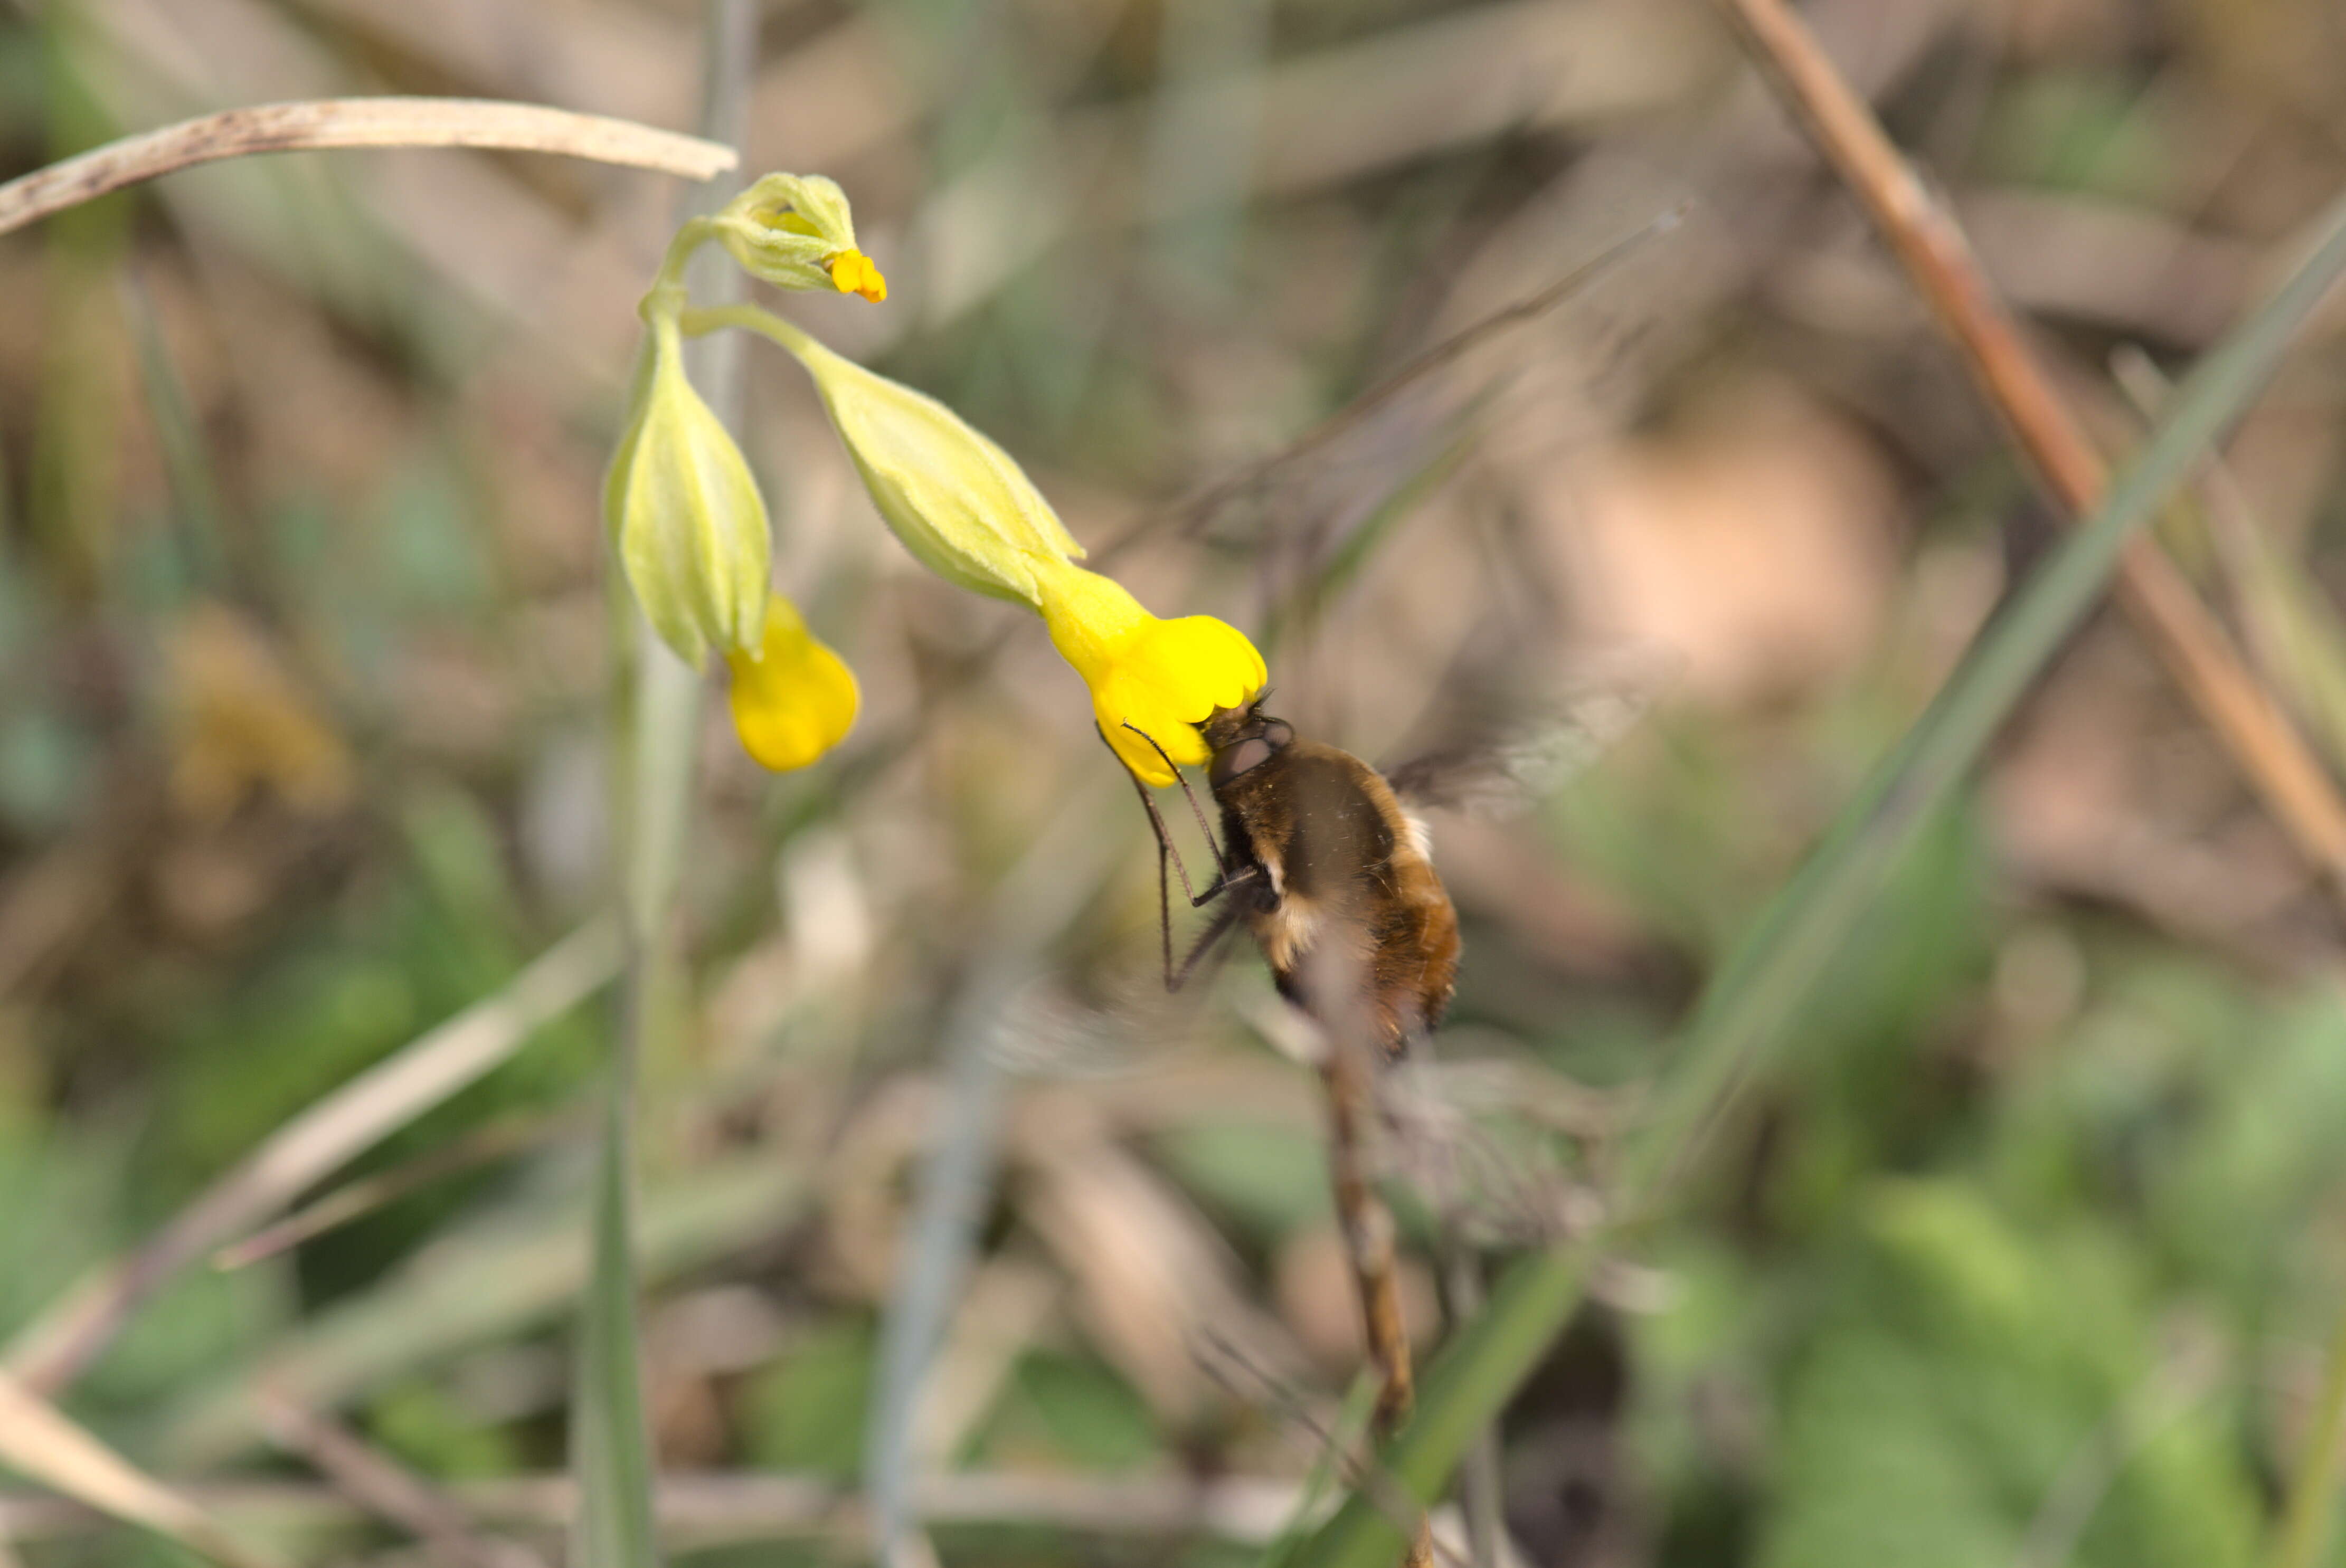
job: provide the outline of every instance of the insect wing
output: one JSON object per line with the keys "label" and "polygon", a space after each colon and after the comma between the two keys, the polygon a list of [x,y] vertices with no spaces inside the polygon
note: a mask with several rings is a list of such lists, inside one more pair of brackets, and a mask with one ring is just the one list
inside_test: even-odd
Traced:
{"label": "insect wing", "polygon": [[1602,675],[1585,679],[1576,690],[1535,707],[1533,714],[1484,726],[1478,734],[1429,749],[1383,770],[1397,796],[1408,806],[1488,819],[1507,816],[1527,809],[1593,765],[1643,717],[1667,685],[1675,662],[1658,655],[1641,655]]}

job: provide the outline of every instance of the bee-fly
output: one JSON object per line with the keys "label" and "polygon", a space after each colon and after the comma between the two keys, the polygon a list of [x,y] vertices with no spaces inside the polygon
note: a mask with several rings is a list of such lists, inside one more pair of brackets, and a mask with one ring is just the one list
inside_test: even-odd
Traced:
{"label": "bee-fly", "polygon": [[1454,907],[1431,861],[1424,825],[1405,810],[1391,782],[1372,765],[1333,746],[1300,738],[1288,722],[1264,714],[1260,698],[1245,708],[1219,709],[1198,728],[1211,751],[1208,781],[1222,813],[1222,842],[1217,843],[1193,795],[1190,802],[1218,860],[1218,876],[1203,891],[1194,891],[1146,789],[1139,791],[1158,839],[1161,894],[1165,860],[1170,856],[1193,908],[1220,897],[1227,901],[1178,970],[1172,962],[1169,914],[1165,917],[1163,942],[1168,989],[1177,989],[1230,924],[1242,920],[1262,949],[1281,994],[1314,1014],[1313,976],[1355,975],[1370,1023],[1388,1056],[1400,1054],[1411,1040],[1437,1025],[1454,993],[1460,942]]}

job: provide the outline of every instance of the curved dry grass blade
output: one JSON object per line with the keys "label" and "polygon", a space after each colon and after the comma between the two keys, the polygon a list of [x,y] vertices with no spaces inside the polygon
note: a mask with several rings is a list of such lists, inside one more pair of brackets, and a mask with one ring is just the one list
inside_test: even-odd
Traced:
{"label": "curved dry grass blade", "polygon": [[[1645,1217],[1760,1063],[1786,1039],[1790,1023],[1921,825],[1950,798],[2019,697],[2106,589],[2123,549],[2264,386],[2295,332],[2346,270],[2346,200],[2324,216],[2319,245],[2270,300],[2194,369],[2148,443],[2086,525],[2069,536],[1990,623],[1925,714],[1838,816],[1831,830],[1706,988],[1654,1115],[1626,1164],[1613,1226]],[[1419,1415],[1382,1457],[1416,1498],[1431,1498],[1447,1480],[1477,1431],[1502,1408],[1578,1306],[1606,1237],[1602,1233],[1524,1259],[1503,1278],[1484,1315],[1454,1337],[1423,1379]],[[1356,1493],[1294,1560],[1302,1568],[1380,1568],[1400,1553],[1402,1538],[1367,1500]]]}
{"label": "curved dry grass blade", "polygon": [[[920,1519],[940,1525],[1041,1526],[1138,1543],[1156,1536],[1188,1541],[1200,1535],[1258,1546],[1280,1536],[1283,1522],[1308,1505],[1302,1489],[1291,1481],[1229,1476],[1207,1479],[1178,1474],[1118,1477],[998,1470],[945,1471],[923,1478],[913,1499]],[[801,1537],[852,1551],[863,1549],[867,1538],[853,1510],[842,1508],[836,1484],[823,1475],[707,1471],[665,1478],[658,1499],[663,1525],[701,1552],[730,1545],[764,1547]],[[354,1502],[320,1482],[242,1478],[194,1483],[181,1490],[216,1514],[285,1533],[314,1537],[363,1523],[366,1516]],[[573,1516],[574,1486],[565,1475],[534,1472],[449,1485],[449,1496],[486,1526],[507,1530],[558,1529]],[[84,1542],[102,1522],[78,1504],[46,1497],[0,1492],[0,1538],[45,1545]]]}
{"label": "curved dry grass blade", "polygon": [[582,928],[544,953],[496,993],[468,1008],[346,1084],[284,1125],[181,1211],[139,1250],[100,1271],[18,1333],[0,1364],[35,1391],[51,1395],[72,1381],[105,1349],[138,1305],[172,1276],[215,1247],[267,1219],[314,1183],[398,1127],[462,1090],[509,1058],[539,1027],[568,1010],[609,977],[617,961],[616,932],[599,920]]}
{"label": "curved dry grass blade", "polygon": [[[333,1409],[397,1377],[505,1337],[533,1330],[575,1307],[589,1276],[586,1203],[554,1210],[525,1206],[437,1237],[376,1287],[284,1331],[245,1361],[228,1368],[163,1411],[154,1424],[153,1451],[173,1469],[200,1470],[220,1465],[250,1449],[261,1437],[253,1390],[262,1389],[317,1410]],[[798,1222],[805,1197],[803,1182],[769,1153],[709,1166],[645,1191],[634,1240],[638,1278],[658,1281],[726,1257]]]}
{"label": "curved dry grass blade", "polygon": [[393,97],[319,100],[248,107],[217,113],[123,138],[0,185],[0,235],[125,187],[198,164],[267,152],[366,148],[475,148],[542,152],[658,170],[703,181],[738,166],[739,155],[731,147],[621,119],[526,104],[470,99]]}
{"label": "curved dry grass blade", "polygon": [[279,1568],[279,1559],[239,1539],[203,1511],[128,1464],[95,1437],[5,1373],[0,1371],[0,1465],[18,1471],[61,1494],[117,1519],[145,1527],[234,1568]]}

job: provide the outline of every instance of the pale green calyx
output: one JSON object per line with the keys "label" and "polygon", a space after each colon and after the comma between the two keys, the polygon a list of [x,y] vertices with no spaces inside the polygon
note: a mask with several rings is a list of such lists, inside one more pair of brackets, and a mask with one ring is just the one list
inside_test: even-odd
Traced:
{"label": "pale green calyx", "polygon": [[656,292],[646,309],[650,340],[637,374],[628,420],[606,479],[605,518],[633,592],[656,631],[692,667],[701,668],[711,647],[727,650],[759,647],[768,600],[771,545],[766,508],[745,459],[733,439],[686,378],[676,317]]}
{"label": "pale green calyx", "polygon": [[759,178],[707,221],[709,229],[740,266],[753,276],[787,290],[852,291],[876,303],[885,298],[887,286],[877,267],[858,249],[849,203],[839,185],[825,177],[772,173]]}
{"label": "pale green calyx", "polygon": [[763,312],[695,311],[691,318],[729,320],[760,331],[790,351],[812,375],[837,432],[883,519],[913,555],[934,573],[969,590],[1042,608],[1045,576],[1085,553],[1016,462],[938,401],[845,360],[793,326]]}

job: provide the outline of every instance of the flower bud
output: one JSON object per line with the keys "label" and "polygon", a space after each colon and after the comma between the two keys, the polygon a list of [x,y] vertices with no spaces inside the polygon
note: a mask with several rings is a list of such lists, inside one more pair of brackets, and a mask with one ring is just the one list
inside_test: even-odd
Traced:
{"label": "flower bud", "polygon": [[852,291],[875,303],[886,299],[886,281],[870,258],[857,249],[849,202],[839,186],[828,178],[775,173],[765,176],[739,194],[710,219],[711,229],[740,265],[751,275],[786,290]]}
{"label": "flower bud", "polygon": [[689,666],[700,668],[711,646],[728,649],[759,647],[768,601],[770,542],[766,509],[743,455],[719,420],[692,388],[683,370],[679,333],[673,318],[655,315],[645,361],[638,370],[628,424],[615,453],[605,487],[605,518],[631,587],[654,629]]}

